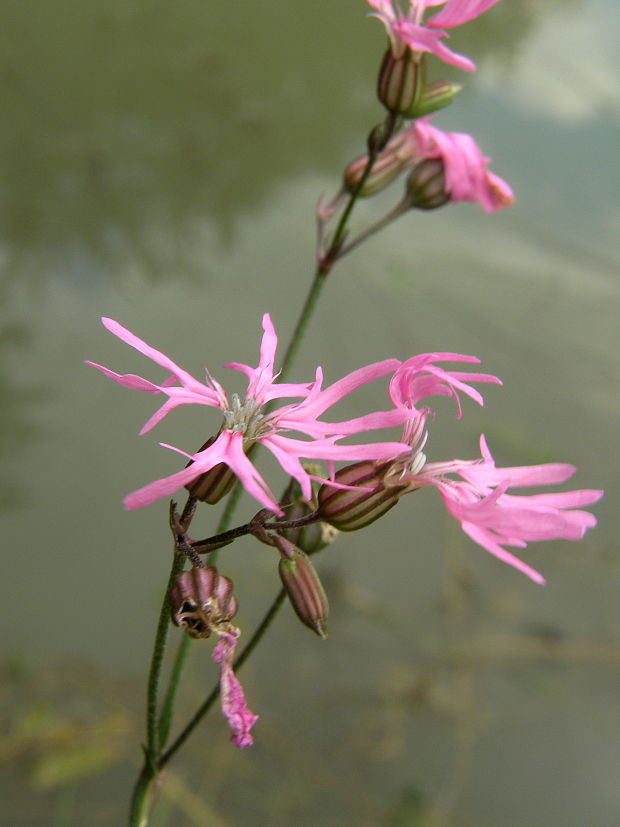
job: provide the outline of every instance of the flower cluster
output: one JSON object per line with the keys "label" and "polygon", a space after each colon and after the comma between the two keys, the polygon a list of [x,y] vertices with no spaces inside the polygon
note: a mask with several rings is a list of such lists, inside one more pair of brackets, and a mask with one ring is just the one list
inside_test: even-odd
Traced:
{"label": "flower cluster", "polygon": [[[246,452],[255,443],[261,443],[275,456],[285,473],[296,480],[305,499],[311,499],[311,479],[320,479],[325,487],[355,488],[350,478],[344,483],[333,470],[334,461],[352,460],[381,467],[382,486],[398,488],[398,494],[428,486],[436,487],[448,512],[457,519],[468,536],[492,554],[542,584],[542,576],[506,550],[505,546],[523,548],[531,541],[559,538],[578,540],[597,520],[579,507],[592,504],[602,496],[601,490],[587,490],[516,496],[509,489],[565,482],[576,469],[566,464],[497,468],[482,435],[480,459],[428,462],[424,451],[428,437],[427,422],[434,412],[421,401],[440,394],[454,398],[459,419],[462,413],[459,392],[483,405],[483,397],[471,382],[501,383],[497,377],[483,373],[446,370],[438,362],[479,363],[477,357],[454,353],[439,352],[417,355],[405,361],[389,359],[360,368],[322,390],[322,369],[317,368],[314,382],[303,384],[277,384],[274,369],[276,335],[268,313],[263,316],[263,336],[258,367],[229,362],[227,366],[240,371],[248,377],[248,387],[243,400],[233,394],[230,403],[224,389],[208,374],[203,385],[165,356],[115,322],[105,318],[102,323],[113,333],[173,374],[159,385],[134,375],[122,375],[88,361],[116,382],[127,387],[167,395],[167,399],[141,430],[145,433],[173,408],[188,403],[218,408],[222,412],[219,434],[209,447],[188,456],[191,462],[186,468],[134,492],[125,499],[126,508],[146,505],[177,490],[219,463],[226,464],[256,501],[277,515],[283,510]],[[361,385],[388,374],[391,407],[344,421],[326,422],[319,418],[327,409]],[[404,426],[399,440],[353,444],[336,444],[345,437],[391,426]],[[332,469],[329,480],[310,475],[301,463],[300,457],[326,461]],[[301,397],[301,401],[270,410],[264,407],[272,400],[284,397]],[[283,435],[292,429],[310,438],[303,440]],[[329,512],[322,517],[330,523]]]}
{"label": "flower cluster", "polygon": [[[372,227],[360,235],[363,239],[413,208],[426,210],[435,209],[449,202],[467,201],[477,203],[488,213],[509,206],[515,201],[508,183],[488,169],[490,159],[483,154],[472,136],[459,132],[445,132],[430,123],[430,116],[452,102],[462,87],[446,80],[426,84],[426,57],[430,54],[461,69],[474,70],[475,66],[471,60],[448,49],[442,39],[448,36],[445,30],[473,19],[495,4],[496,0],[409,0],[407,11],[403,12],[397,0],[368,0],[374,15],[383,22],[390,41],[378,74],[377,91],[379,100],[389,113],[385,122],[371,132],[368,138],[368,153],[355,159],[345,168],[341,189],[329,203],[322,199],[317,209],[319,232],[319,263],[325,265],[326,226],[343,204],[346,196],[368,198],[383,190],[404,173],[408,172],[403,199]],[[443,4],[441,10],[424,20],[427,7]],[[359,239],[344,247],[345,252],[357,245]]]}

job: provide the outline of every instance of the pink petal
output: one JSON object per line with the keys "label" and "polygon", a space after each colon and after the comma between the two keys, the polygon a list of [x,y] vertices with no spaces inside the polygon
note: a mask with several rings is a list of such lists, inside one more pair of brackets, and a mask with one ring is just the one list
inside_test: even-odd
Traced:
{"label": "pink petal", "polygon": [[250,711],[247,705],[242,687],[233,670],[232,662],[236,641],[236,635],[215,629],[221,638],[214,648],[213,655],[213,660],[220,665],[220,699],[222,712],[226,718],[232,731],[231,740],[236,746],[241,747],[253,745],[253,740],[250,731],[259,717]]}
{"label": "pink petal", "polygon": [[396,442],[389,442],[371,443],[359,445],[335,445],[334,441],[337,437],[320,440],[306,441],[297,440],[278,435],[271,435],[260,441],[271,449],[275,446],[293,456],[315,459],[349,460],[380,459],[395,457],[409,451],[409,446],[404,443]]}
{"label": "pink petal", "polygon": [[394,359],[387,359],[361,368],[348,374],[300,405],[308,418],[315,418],[344,397],[364,384],[391,373],[401,364],[400,360]]}
{"label": "pink petal", "polygon": [[449,0],[442,9],[434,15],[426,20],[425,24],[430,26],[451,28],[462,24],[477,17],[489,8],[495,4],[499,0]]}
{"label": "pink petal", "polygon": [[129,494],[124,500],[125,509],[131,509],[147,505],[162,497],[169,496],[177,490],[221,462],[226,463],[240,480],[247,491],[265,507],[277,513],[281,512],[265,481],[243,452],[243,438],[239,432],[222,431],[214,443],[206,449],[193,455],[194,462],[189,466],[169,476],[151,483]]}
{"label": "pink petal", "polygon": [[159,351],[153,348],[118,323],[111,319],[102,317],[101,321],[106,328],[120,339],[172,373],[185,385],[198,393],[203,393],[208,390],[205,386],[181,368],[167,356]]}
{"label": "pink petal", "polygon": [[476,67],[475,63],[467,57],[451,50],[441,41],[441,37],[446,36],[446,32],[439,29],[430,29],[422,25],[417,25],[405,20],[398,22],[392,26],[393,33],[414,51],[430,52],[442,61],[465,71],[474,71]]}
{"label": "pink petal", "polygon": [[272,323],[269,314],[265,312],[262,322],[264,334],[261,341],[259,363],[248,385],[246,396],[251,397],[259,402],[264,401],[264,391],[273,383],[274,375],[274,366],[275,354],[277,346],[277,337]]}
{"label": "pink petal", "polygon": [[544,584],[545,580],[541,574],[504,549],[495,542],[490,534],[474,524],[462,523],[462,529],[473,541],[480,545],[503,562],[522,572],[536,583]]}
{"label": "pink petal", "polygon": [[123,502],[125,509],[129,510],[148,505],[160,498],[169,496],[204,472],[209,469],[194,463],[194,464],[175,473],[167,477],[155,481],[131,493],[124,498]]}
{"label": "pink petal", "polygon": [[95,367],[113,381],[123,386],[137,390],[150,391],[154,393],[161,392],[160,387],[141,377],[133,374],[119,374],[105,367],[91,361],[85,360],[85,364]]}

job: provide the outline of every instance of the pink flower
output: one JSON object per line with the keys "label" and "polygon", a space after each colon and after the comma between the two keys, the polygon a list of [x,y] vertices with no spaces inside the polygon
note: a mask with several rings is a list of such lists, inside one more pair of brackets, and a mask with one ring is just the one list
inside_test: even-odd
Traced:
{"label": "pink flower", "polygon": [[483,435],[480,439],[481,459],[428,463],[423,450],[427,439],[426,420],[433,412],[427,407],[415,407],[421,399],[430,395],[449,395],[455,398],[458,418],[461,414],[458,392],[463,392],[482,405],[484,399],[466,382],[473,381],[500,382],[497,378],[490,375],[449,372],[432,365],[432,361],[443,360],[479,361],[472,357],[443,353],[414,357],[397,369],[390,383],[389,395],[397,408],[407,408],[411,413],[402,438],[412,446],[407,457],[400,457],[395,461],[394,470],[398,484],[406,480],[413,490],[426,486],[436,486],[447,510],[459,521],[464,532],[473,540],[499,559],[521,571],[537,583],[544,583],[544,578],[535,570],[506,550],[505,546],[523,548],[531,541],[561,538],[572,540],[581,539],[588,528],[596,525],[596,517],[578,507],[595,503],[604,493],[599,490],[582,490],[518,496],[506,493],[511,488],[561,483],[571,477],[576,469],[569,464],[554,463],[532,466],[497,468]]}
{"label": "pink flower", "polygon": [[237,628],[228,624],[228,630],[215,628],[215,632],[221,636],[213,652],[213,659],[220,667],[220,698],[222,713],[226,718],[232,731],[230,740],[238,747],[252,746],[253,740],[250,731],[259,717],[252,713],[247,706],[242,686],[235,676],[232,663],[239,632]]}
{"label": "pink flower", "polygon": [[[285,472],[297,480],[305,498],[311,497],[311,478],[300,462],[301,457],[328,461],[370,459],[394,455],[404,448],[400,442],[385,442],[356,445],[335,443],[343,436],[402,423],[404,416],[396,410],[377,412],[348,421],[329,423],[318,419],[327,409],[363,384],[390,373],[401,363],[394,358],[361,368],[324,389],[321,388],[322,370],[317,368],[314,382],[297,384],[277,383],[274,368],[277,339],[269,314],[263,316],[263,336],[258,367],[232,362],[225,365],[246,375],[248,384],[244,399],[233,393],[229,399],[221,385],[206,372],[205,383],[195,379],[164,354],[150,346],[113,320],[104,318],[102,322],[109,331],[171,373],[170,377],[158,385],[133,374],[118,374],[103,366],[89,362],[118,384],[134,389],[165,395],[167,399],[145,424],[139,433],[148,431],[175,407],[186,404],[197,404],[219,409],[224,417],[215,442],[193,455],[178,451],[193,461],[187,467],[167,477],[151,483],[127,496],[123,502],[128,509],[146,505],[161,497],[168,496],[220,463],[226,464],[240,480],[248,492],[265,507],[277,513],[281,512],[272,492],[245,452],[254,443],[259,442],[273,454]],[[284,397],[302,399],[266,412],[264,405],[268,403]],[[284,435],[290,431],[300,432],[310,439],[297,439]]]}
{"label": "pink flower", "polygon": [[483,209],[488,212],[511,205],[514,200],[513,192],[505,181],[487,169],[490,159],[482,155],[474,139],[469,134],[444,132],[430,124],[427,117],[413,122],[408,130],[410,141],[410,151],[412,156],[420,158],[440,158],[443,162],[445,183],[444,187],[452,202],[463,201],[479,202]]}
{"label": "pink flower", "polygon": [[[409,0],[409,7],[406,14],[402,13],[398,0],[367,0],[375,11],[374,15],[382,21],[387,31],[394,57],[399,58],[407,48],[415,52],[431,52],[442,61],[468,71],[475,70],[475,64],[466,56],[453,52],[440,39],[449,36],[443,27],[451,28],[462,24],[477,17],[497,2],[497,0],[432,0]],[[427,7],[439,5],[446,2],[441,10],[423,22],[422,20]]]}

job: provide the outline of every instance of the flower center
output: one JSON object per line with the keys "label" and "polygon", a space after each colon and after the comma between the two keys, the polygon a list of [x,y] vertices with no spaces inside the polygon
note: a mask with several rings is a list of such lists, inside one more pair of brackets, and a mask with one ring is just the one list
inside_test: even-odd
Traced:
{"label": "flower center", "polygon": [[242,433],[245,439],[252,440],[258,439],[262,435],[268,430],[267,423],[267,419],[264,414],[259,413],[260,407],[256,400],[250,397],[242,403],[238,394],[233,393],[231,399],[231,405],[229,409],[223,411],[223,415],[226,429],[234,432],[238,432]]}

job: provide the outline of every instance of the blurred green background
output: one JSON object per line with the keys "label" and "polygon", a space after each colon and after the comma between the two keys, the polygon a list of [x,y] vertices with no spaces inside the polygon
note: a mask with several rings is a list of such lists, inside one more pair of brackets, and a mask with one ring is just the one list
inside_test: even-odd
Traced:
{"label": "blurred green background", "polygon": [[[479,432],[485,432],[499,465],[565,460],[579,466],[573,487],[604,487],[607,497],[593,508],[601,522],[582,542],[532,544],[523,556],[549,579],[541,589],[464,538],[431,490],[408,499],[366,531],[343,537],[316,561],[331,600],[330,638],[319,641],[286,608],[242,674],[251,709],[260,714],[253,749],[235,750],[218,713],[202,725],[167,773],[152,827],[248,825],[349,825],[399,827],[616,827],[620,822],[617,771],[620,761],[620,557],[618,549],[619,251],[618,93],[620,20],[615,0],[504,0],[478,20],[453,32],[450,45],[480,65],[456,103],[435,120],[443,129],[471,132],[518,196],[514,208],[489,216],[472,204],[407,216],[344,260],[330,278],[291,380],[306,380],[321,363],[329,381],[369,361],[436,349],[475,353],[505,387],[485,387],[485,409],[466,402],[462,421],[441,401],[427,451],[430,460],[476,456]],[[120,389],[81,364],[84,358],[156,378],[150,364],[104,331],[97,318],[112,316],[199,376],[205,366],[225,383],[224,361],[255,362],[262,312],[269,311],[284,344],[314,270],[314,206],[321,192],[334,193],[343,166],[363,149],[365,134],[382,116],[373,91],[385,35],[362,0],[241,3],[141,0],[0,0],[1,153],[0,496],[5,570],[1,606],[0,823],[13,827],[121,825],[140,758],[145,674],[169,558],[166,502],[128,514],[120,507],[123,494],[178,468],[178,458],[157,446],[159,440],[193,451],[206,439],[204,411],[179,411],[142,439],[136,433],[153,409],[153,399]],[[273,552],[246,539],[222,553],[222,569],[235,580],[244,637],[267,606],[278,584]],[[215,680],[209,643],[193,645],[178,720],[191,713]],[[400,198],[399,187],[359,210],[362,221]],[[357,396],[360,406],[382,406],[384,389],[378,385]],[[210,534],[214,518],[205,511],[196,522],[196,537]],[[435,77],[458,75],[435,63]],[[239,521],[254,512],[246,499]]]}

